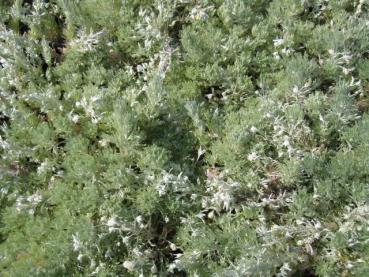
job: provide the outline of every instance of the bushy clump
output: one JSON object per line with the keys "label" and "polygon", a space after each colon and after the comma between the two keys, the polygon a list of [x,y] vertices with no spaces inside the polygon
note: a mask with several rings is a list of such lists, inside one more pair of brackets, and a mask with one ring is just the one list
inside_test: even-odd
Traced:
{"label": "bushy clump", "polygon": [[218,0],[214,1],[160,0],[78,0],[2,0],[0,6],[0,276],[348,276],[367,276],[369,260],[369,186],[369,55],[369,1],[315,0]]}

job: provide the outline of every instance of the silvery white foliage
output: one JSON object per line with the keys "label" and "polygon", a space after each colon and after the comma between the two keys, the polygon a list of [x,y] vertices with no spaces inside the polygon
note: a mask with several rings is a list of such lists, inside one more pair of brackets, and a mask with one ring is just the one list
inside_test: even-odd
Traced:
{"label": "silvery white foliage", "polygon": [[[334,240],[337,234],[341,234],[341,238],[345,238],[347,246],[351,248],[360,247],[368,244],[367,234],[369,233],[368,217],[369,211],[369,205],[363,204],[356,207],[351,206],[347,206],[346,210],[341,219],[337,218],[339,227],[338,231],[333,231],[328,227],[323,226],[319,221],[310,221],[303,219],[296,224],[301,226],[300,234],[306,231],[305,238],[297,241],[298,244],[306,247],[306,253],[309,248],[305,244],[311,244],[312,241],[317,240],[330,241]],[[342,250],[337,248],[333,243],[327,248],[322,249],[318,254],[331,263],[334,263],[337,268],[351,270],[358,266],[368,262],[367,257],[350,256],[348,252],[345,258],[342,257]]]}
{"label": "silvery white foliage", "polygon": [[120,233],[123,232],[129,232],[133,231],[134,227],[132,223],[130,223],[123,219],[115,215],[110,216],[112,217],[106,218],[104,215],[101,219],[101,223],[107,227],[108,227],[108,231],[109,233],[116,232]]}
{"label": "silvery white foliage", "polygon": [[42,54],[47,64],[51,64],[52,60],[52,56],[50,47],[49,46],[48,41],[46,39],[42,39],[41,43],[42,49]]}
{"label": "silvery white foliage", "polygon": [[98,45],[101,39],[105,34],[104,30],[94,33],[90,30],[88,33],[86,29],[82,29],[78,31],[77,38],[76,38],[70,41],[70,46],[74,47],[79,51],[83,53],[96,51],[95,50],[96,46]]}
{"label": "silvery white foliage", "polygon": [[234,264],[225,269],[218,272],[213,275],[215,277],[238,277],[251,276],[266,277],[270,277],[274,276],[272,273],[275,268],[281,265],[280,257],[278,257],[272,254],[267,252],[265,248],[262,248],[262,251],[254,247],[248,249],[250,253],[253,253],[254,258],[246,254],[239,260]]}
{"label": "silvery white foliage", "polygon": [[42,175],[49,171],[53,169],[53,167],[49,160],[47,159],[43,161],[37,169],[37,173],[38,175]]}
{"label": "silvery white foliage", "polygon": [[[189,265],[195,264],[199,261],[202,254],[203,254],[200,250],[196,249],[195,249],[190,252],[191,251],[189,251],[183,254],[178,254],[174,256],[176,256],[177,264],[171,264],[173,265],[170,266],[174,269],[177,268],[177,265],[178,265],[178,268],[185,267],[186,267]],[[168,266],[168,272],[170,268]]]}
{"label": "silvery white foliage", "polygon": [[251,152],[251,153],[247,155],[247,159],[251,162],[257,161],[260,157],[259,156],[256,152]]}
{"label": "silvery white foliage", "polygon": [[72,235],[72,237],[73,247],[74,251],[79,251],[81,249],[83,244],[82,243],[80,240],[80,239],[77,233],[76,235]]}
{"label": "silvery white foliage", "polygon": [[234,204],[235,199],[235,195],[240,185],[238,182],[235,182],[230,179],[226,180],[224,173],[220,173],[219,175],[215,175],[210,178],[206,181],[206,190],[207,196],[203,196],[202,203],[203,208],[210,208],[214,209],[219,212],[223,210],[228,211],[232,208],[232,204]]}
{"label": "silvery white foliage", "polygon": [[252,133],[257,133],[259,131],[255,126],[251,126],[250,131]]}
{"label": "silvery white foliage", "polygon": [[209,17],[209,13],[214,10],[214,6],[204,6],[203,3],[200,2],[192,8],[190,12],[189,17],[190,21],[204,21]]}
{"label": "silvery white foliage", "polygon": [[278,47],[284,44],[284,42],[285,42],[283,38],[277,38],[273,40],[274,47]]}
{"label": "silvery white foliage", "polygon": [[172,263],[168,265],[167,271],[171,273],[175,273],[174,272],[175,269],[180,270],[183,268],[182,263],[181,263],[180,259],[175,259]]}
{"label": "silvery white foliage", "polygon": [[148,85],[148,89],[147,93],[149,104],[149,109],[151,114],[151,117],[155,116],[158,112],[158,107],[161,107],[163,104],[165,93],[164,87],[163,86],[163,82],[167,72],[169,71],[171,60],[172,55],[174,51],[168,39],[164,46],[164,47],[158,55],[158,65],[153,72],[153,76],[147,85]]}
{"label": "silvery white foliage", "polygon": [[289,47],[286,47],[282,49],[281,52],[283,54],[287,56],[288,56],[296,51],[294,49]]}
{"label": "silvery white foliage", "polygon": [[162,171],[161,176],[156,180],[155,184],[155,188],[160,196],[163,196],[169,193],[180,193],[176,196],[179,198],[184,196],[189,193],[190,193],[191,189],[189,180],[187,176],[184,176],[182,172],[180,174],[176,175],[166,171]]}
{"label": "silvery white foliage", "polygon": [[43,200],[42,195],[41,195],[37,193],[27,196],[23,196],[23,195],[17,197],[15,207],[18,213],[19,212],[24,212],[24,211],[32,215],[33,215],[38,204]]}
{"label": "silvery white foliage", "polygon": [[[136,69],[141,74],[136,80],[137,89],[133,93],[128,95],[136,95],[136,97],[141,93],[146,95],[147,102],[146,105],[136,107],[143,110],[144,114],[150,118],[153,118],[157,116],[160,110],[164,105],[165,95],[166,93],[163,84],[166,75],[170,68],[171,58],[175,50],[171,44],[171,39],[164,39],[164,44],[161,50],[157,53],[151,55],[150,59],[146,62],[139,64]],[[133,103],[137,103],[137,101],[133,101]]]}
{"label": "silvery white foliage", "polygon": [[327,51],[330,54],[331,58],[334,62],[337,65],[341,68],[344,75],[348,75],[356,69],[354,67],[350,67],[353,56],[350,52],[337,52],[333,49],[331,49]]}
{"label": "silvery white foliage", "polygon": [[76,124],[77,123],[79,122],[80,118],[81,117],[77,114],[74,114],[72,110],[68,115],[68,117],[72,122]]}
{"label": "silvery white foliage", "polygon": [[[256,230],[258,234],[257,237],[261,239],[257,244],[245,245],[243,254],[241,259],[232,264],[226,269],[213,275],[218,277],[229,276],[290,276],[300,264],[306,262],[309,257],[316,254],[312,246],[313,242],[326,237],[327,231],[322,228],[319,221],[311,221],[306,219],[302,219],[293,225],[287,226],[274,225],[270,227],[261,220]],[[296,240],[296,247],[291,247],[287,250],[289,254],[286,256],[286,247],[280,239],[284,237],[287,240]]]}
{"label": "silvery white foliage", "polygon": [[275,52],[273,52],[273,56],[275,60],[280,60],[281,58],[281,57],[277,51]]}
{"label": "silvery white foliage", "polygon": [[136,217],[134,221],[135,225],[136,226],[140,229],[143,229],[147,227],[149,225],[145,224],[144,219],[142,215],[140,215]]}
{"label": "silvery white foliage", "polygon": [[[38,72],[33,66],[41,63],[41,59],[39,53],[39,48],[38,42],[31,39],[27,39],[17,34],[11,30],[7,30],[4,26],[0,26],[0,83],[6,87],[13,86],[17,88],[21,87],[25,79],[33,79]],[[3,106],[4,103],[10,107],[14,107],[15,94],[4,91],[0,91],[0,102]]]}
{"label": "silvery white foliage", "polygon": [[78,253],[77,260],[78,263],[81,263],[83,258],[89,259],[92,264],[91,263],[91,268],[93,268],[95,267],[95,263],[91,258],[86,247],[86,243],[81,240],[79,234],[77,233],[72,235],[72,241],[73,251]]}
{"label": "silvery white foliage", "polygon": [[163,82],[166,74],[170,67],[171,57],[174,50],[170,45],[170,41],[168,39],[162,50],[157,56],[157,61],[154,62],[159,64],[154,67],[150,74],[152,76],[147,83],[147,86],[145,86],[149,104],[148,108],[149,108],[150,117],[156,116],[158,112],[158,108],[162,106],[164,101],[165,91],[163,86]]}
{"label": "silvery white foliage", "polygon": [[151,80],[152,78],[157,77],[159,81],[163,81],[165,75],[169,68],[170,64],[171,57],[175,49],[170,45],[170,40],[167,39],[163,47],[159,52],[152,55],[148,62],[142,63],[137,66],[137,72],[142,73],[142,77],[136,81],[140,84],[140,79],[147,82]]}
{"label": "silvery white foliage", "polygon": [[138,36],[142,37],[144,41],[143,51],[150,51],[155,44],[160,43],[168,39],[167,34],[162,31],[168,28],[166,26],[176,23],[172,22],[173,14],[178,1],[158,1],[156,7],[156,11],[142,7],[140,7],[139,14],[140,20],[135,27]]}
{"label": "silvery white foliage", "polygon": [[125,260],[123,264],[123,267],[128,270],[128,271],[133,272],[139,276],[144,276],[143,273],[143,267],[150,268],[150,271],[155,271],[155,267],[153,263],[152,262],[151,258],[153,254],[151,249],[146,249],[148,248],[142,245],[142,247],[134,247],[134,248],[129,251],[131,251],[130,255],[130,259]]}
{"label": "silvery white foliage", "polygon": [[294,86],[292,90],[293,94],[292,94],[295,98],[296,96],[296,100],[299,99],[301,100],[306,98],[307,95],[311,93],[311,80],[307,81],[302,87]]}
{"label": "silvery white foliage", "polygon": [[282,192],[277,195],[271,194],[266,195],[257,202],[250,202],[249,206],[252,207],[268,207],[274,209],[278,209],[282,207],[286,207],[290,205],[293,201],[291,195],[285,192]]}
{"label": "silvery white foliage", "polygon": [[[40,103],[41,103],[40,111],[46,113],[50,111],[50,105],[49,103],[54,100],[55,100],[55,91],[49,87],[44,89],[30,92],[28,94],[18,97],[28,101],[36,101]],[[61,104],[61,110],[63,110],[63,106]]]}
{"label": "silvery white foliage", "polygon": [[106,224],[108,227],[109,232],[112,232],[116,230],[119,230],[120,223],[118,219],[115,217],[113,217],[109,219]]}
{"label": "silvery white foliage", "polygon": [[98,266],[95,268],[93,272],[91,272],[91,276],[100,276],[97,274],[99,274],[102,270],[103,272],[106,267],[105,263],[101,262],[100,262]]}
{"label": "silvery white foliage", "polygon": [[288,262],[285,262],[279,270],[279,273],[275,276],[280,277],[286,277],[290,276],[290,274],[292,270]]}
{"label": "silvery white foliage", "polygon": [[357,5],[355,15],[360,15],[363,11],[363,7],[368,6],[369,6],[369,1],[367,0],[360,0],[357,2],[356,0],[355,2]]}
{"label": "silvery white foliage", "polygon": [[0,69],[2,73],[9,72],[5,77],[9,77],[8,82],[17,75],[11,73],[14,73],[14,67],[16,63],[16,57],[18,56],[25,59],[18,62],[22,62],[22,65],[25,65],[26,58],[23,53],[21,38],[16,35],[12,30],[7,30],[4,26],[0,26],[0,57],[1,67]]}
{"label": "silvery white foliage", "polygon": [[47,4],[44,0],[34,0],[32,6],[33,6],[32,15],[35,16],[42,16],[42,15],[46,14],[45,9],[48,5]]}
{"label": "silvery white foliage", "polygon": [[[99,90],[98,94],[86,96],[84,95],[81,99],[81,100],[76,102],[76,107],[82,107],[84,110],[87,116],[91,118],[92,123],[97,124],[103,117],[103,113],[98,113],[97,111],[98,101],[102,98],[101,93]],[[70,119],[74,122],[78,122],[79,118],[76,117],[76,115],[71,115]]]}
{"label": "silvery white foliage", "polygon": [[151,46],[156,42],[165,41],[167,38],[167,34],[166,32],[167,28],[175,23],[174,18],[174,12],[176,11],[176,7],[184,1],[177,0],[169,1],[160,1],[156,1],[155,11],[151,9],[145,8],[141,5],[139,12],[139,16],[141,20],[135,27],[138,35],[144,38],[145,42],[146,50],[150,50]]}
{"label": "silvery white foliage", "polygon": [[[136,27],[138,31],[144,32],[145,28],[145,24],[149,26],[152,20],[150,16],[154,16],[154,13],[151,11],[147,9],[146,9],[142,6],[140,6],[138,14],[140,18],[141,18],[143,22],[139,23]],[[148,29],[146,30],[150,30],[152,29]]]}
{"label": "silvery white foliage", "polygon": [[159,63],[157,71],[158,80],[162,82],[164,79],[166,74],[170,67],[171,58],[173,53],[175,49],[170,45],[170,40],[167,40],[163,48],[159,54]]}
{"label": "silvery white foliage", "polygon": [[316,256],[316,251],[313,246],[314,243],[320,240],[323,240],[329,237],[329,230],[322,228],[319,221],[308,220],[303,218],[299,219],[301,220],[296,220],[294,224],[288,226],[278,225],[274,225],[268,228],[266,226],[257,228],[257,232],[258,232],[260,236],[263,236],[263,244],[269,247],[273,245],[279,245],[279,247],[282,247],[280,239],[281,237],[285,237],[285,239],[294,239],[296,248],[292,253],[302,255],[302,262],[305,254],[305,258],[309,256]]}
{"label": "silvery white foliage", "polygon": [[127,269],[129,271],[133,271],[136,265],[137,264],[133,261],[132,261],[127,260],[123,262],[123,267]]}
{"label": "silvery white foliage", "polygon": [[329,49],[328,52],[338,65],[346,65],[350,64],[351,61],[353,57],[351,53],[349,52],[337,52],[333,49]]}
{"label": "silvery white foliage", "polygon": [[42,0],[35,0],[32,5],[33,9],[32,8],[30,19],[31,19],[33,24],[39,24],[40,22],[41,17],[47,14],[47,7],[50,5],[44,2],[46,1]]}
{"label": "silvery white foliage", "polygon": [[[262,110],[266,112],[264,117],[268,126],[271,128],[271,133],[266,142],[268,143],[272,142],[275,146],[279,157],[297,158],[298,159],[302,158],[302,150],[298,144],[301,144],[301,139],[311,136],[312,131],[301,118],[293,119],[287,116],[287,111],[291,106],[291,104],[287,104],[282,102],[269,99],[264,100]],[[301,100],[306,97],[301,98]]]}
{"label": "silvery white foliage", "polygon": [[23,17],[24,15],[24,7],[22,5],[22,1],[21,1],[17,0],[19,1],[14,1],[14,2],[11,8],[10,9],[10,15],[15,18],[18,19]]}
{"label": "silvery white foliage", "polygon": [[172,20],[174,15],[174,11],[176,10],[176,6],[178,5],[178,0],[173,0],[175,1],[158,1],[157,10],[158,10],[158,14],[155,18],[155,24],[159,30],[166,25],[168,25],[173,24]]}
{"label": "silvery white foliage", "polygon": [[[144,38],[148,39],[149,41],[153,40],[157,40],[161,38],[161,34],[160,29],[156,26],[154,21],[156,16],[154,12],[150,10],[140,7],[139,13],[139,17],[143,20],[136,25],[136,28],[137,34]],[[151,47],[151,42],[146,44],[150,49]]]}
{"label": "silvery white foliage", "polygon": [[[367,222],[365,219],[369,217],[369,205],[364,204],[366,205],[361,205],[357,207],[353,208],[354,207],[348,206],[346,207],[346,211],[344,214],[343,218],[349,222],[356,222],[354,221],[361,222]],[[345,229],[347,230],[351,229],[349,228]]]}
{"label": "silvery white foliage", "polygon": [[[276,60],[280,60],[281,58],[281,56],[288,56],[295,52],[295,49],[292,48],[287,46],[286,45],[290,44],[288,43],[288,39],[282,37],[278,37],[273,40],[273,44],[277,51],[274,52],[273,55]],[[288,37],[288,34],[286,34],[284,35]]]}
{"label": "silvery white foliage", "polygon": [[277,146],[278,152],[278,156],[281,157],[285,156],[292,157],[295,152],[295,150],[292,144],[291,137],[292,139],[291,132],[292,132],[296,130],[296,128],[287,129],[287,125],[286,127],[284,120],[280,117],[278,117],[274,119],[274,125],[273,130],[274,128],[273,143]]}
{"label": "silvery white foliage", "polygon": [[0,137],[0,148],[2,148],[4,150],[9,149],[10,146],[8,142],[2,138],[1,134]]}
{"label": "silvery white foliage", "polygon": [[348,238],[349,236],[348,242],[350,247],[354,247],[354,246],[362,244],[366,245],[369,241],[369,239],[365,236],[361,235],[362,231],[363,232],[369,233],[369,226],[368,222],[369,216],[368,217],[369,211],[369,205],[364,204],[354,208],[352,207],[346,207],[346,211],[341,222],[340,221],[339,231],[343,234],[347,234]]}

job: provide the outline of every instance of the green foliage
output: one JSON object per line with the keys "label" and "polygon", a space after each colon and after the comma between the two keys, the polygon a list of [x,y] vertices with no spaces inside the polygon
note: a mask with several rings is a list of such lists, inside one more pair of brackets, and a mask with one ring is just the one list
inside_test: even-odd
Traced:
{"label": "green foliage", "polygon": [[0,276],[313,276],[366,276],[369,269],[369,217],[369,118],[368,1],[316,0],[229,0],[203,1],[131,0],[125,1],[69,0],[4,1],[0,2]]}

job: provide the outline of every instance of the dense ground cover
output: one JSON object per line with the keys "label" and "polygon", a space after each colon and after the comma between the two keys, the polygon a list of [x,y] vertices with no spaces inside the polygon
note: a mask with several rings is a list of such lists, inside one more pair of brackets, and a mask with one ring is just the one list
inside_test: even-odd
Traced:
{"label": "dense ground cover", "polygon": [[369,83],[369,0],[172,0],[1,0],[0,8],[0,276],[337,276],[367,276],[369,269]]}

